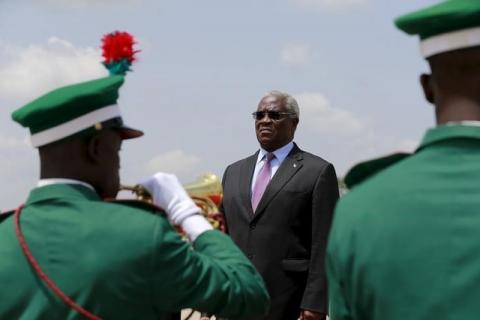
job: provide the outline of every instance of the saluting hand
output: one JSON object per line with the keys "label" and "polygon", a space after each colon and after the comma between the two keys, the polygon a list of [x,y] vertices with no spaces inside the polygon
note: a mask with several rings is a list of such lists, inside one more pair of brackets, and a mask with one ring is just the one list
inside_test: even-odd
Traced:
{"label": "saluting hand", "polygon": [[326,315],[325,314],[312,311],[308,310],[302,310],[298,319],[299,320],[324,320],[326,319]]}
{"label": "saluting hand", "polygon": [[165,210],[170,221],[175,225],[180,225],[186,218],[200,213],[200,210],[186,192],[175,175],[159,172],[139,183],[144,186],[147,191],[152,195],[154,204]]}

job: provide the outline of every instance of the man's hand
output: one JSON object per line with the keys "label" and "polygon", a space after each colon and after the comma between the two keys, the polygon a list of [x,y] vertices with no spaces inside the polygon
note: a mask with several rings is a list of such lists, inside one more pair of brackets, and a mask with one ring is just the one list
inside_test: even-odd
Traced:
{"label": "man's hand", "polygon": [[301,310],[298,320],[324,320],[326,319],[326,315],[322,313],[318,313],[313,311],[307,310]]}
{"label": "man's hand", "polygon": [[139,183],[145,187],[146,190],[152,195],[154,204],[165,210],[170,221],[175,225],[181,225],[184,220],[189,217],[200,213],[200,210],[186,192],[175,175],[159,172],[153,176]]}
{"label": "man's hand", "polygon": [[200,234],[213,229],[210,223],[205,219],[201,213],[201,209],[197,207],[193,201],[188,195],[174,174],[158,173],[153,176],[139,183],[144,186],[152,195],[154,204],[162,208],[166,213],[168,218],[172,224],[180,226],[186,234],[189,240],[193,242]]}

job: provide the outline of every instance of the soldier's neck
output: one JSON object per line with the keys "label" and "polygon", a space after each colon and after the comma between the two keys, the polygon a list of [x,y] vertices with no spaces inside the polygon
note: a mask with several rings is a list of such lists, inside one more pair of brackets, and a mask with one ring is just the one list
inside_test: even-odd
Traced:
{"label": "soldier's neck", "polygon": [[439,104],[436,109],[437,124],[441,125],[450,122],[475,121],[480,121],[480,101],[476,101],[478,100],[464,97],[451,97],[448,99],[446,99]]}

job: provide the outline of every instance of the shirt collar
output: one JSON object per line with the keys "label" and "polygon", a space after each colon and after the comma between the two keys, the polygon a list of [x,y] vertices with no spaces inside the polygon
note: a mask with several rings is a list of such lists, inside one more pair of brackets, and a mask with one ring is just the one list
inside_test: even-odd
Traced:
{"label": "shirt collar", "polygon": [[41,187],[49,185],[58,184],[76,184],[84,186],[92,190],[92,191],[96,191],[95,190],[92,185],[82,181],[72,179],[58,178],[50,178],[48,179],[40,179],[37,184],[37,187]]}
{"label": "shirt collar", "polygon": [[470,120],[466,121],[452,122],[447,122],[446,125],[456,125],[473,126],[480,126],[480,121]]}
{"label": "shirt collar", "polygon": [[432,128],[427,131],[423,138],[418,150],[422,149],[427,146],[432,144],[443,140],[447,140],[455,138],[461,138],[480,139],[480,122],[467,121],[469,122],[466,122],[449,123]]}
{"label": "shirt collar", "polygon": [[[294,145],[293,141],[290,142],[284,146],[272,152],[275,156],[275,157],[281,164],[283,161],[288,155],[292,149],[293,149]],[[264,158],[269,152],[260,147],[260,151],[257,160],[257,164],[264,159]]]}

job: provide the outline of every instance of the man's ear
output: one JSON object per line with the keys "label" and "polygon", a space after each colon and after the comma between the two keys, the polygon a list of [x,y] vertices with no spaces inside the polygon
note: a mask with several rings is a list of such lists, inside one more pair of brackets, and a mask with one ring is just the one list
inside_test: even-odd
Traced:
{"label": "man's ear", "polygon": [[87,159],[93,163],[98,163],[100,160],[100,151],[101,151],[100,147],[101,141],[100,142],[101,138],[98,134],[95,134],[87,140]]}
{"label": "man's ear", "polygon": [[435,98],[435,97],[432,80],[432,76],[429,74],[422,74],[420,77],[420,81],[424,94],[426,100],[432,104],[434,104]]}
{"label": "man's ear", "polygon": [[293,119],[294,123],[294,127],[296,130],[296,126],[297,127],[299,122],[299,118],[298,117]]}

